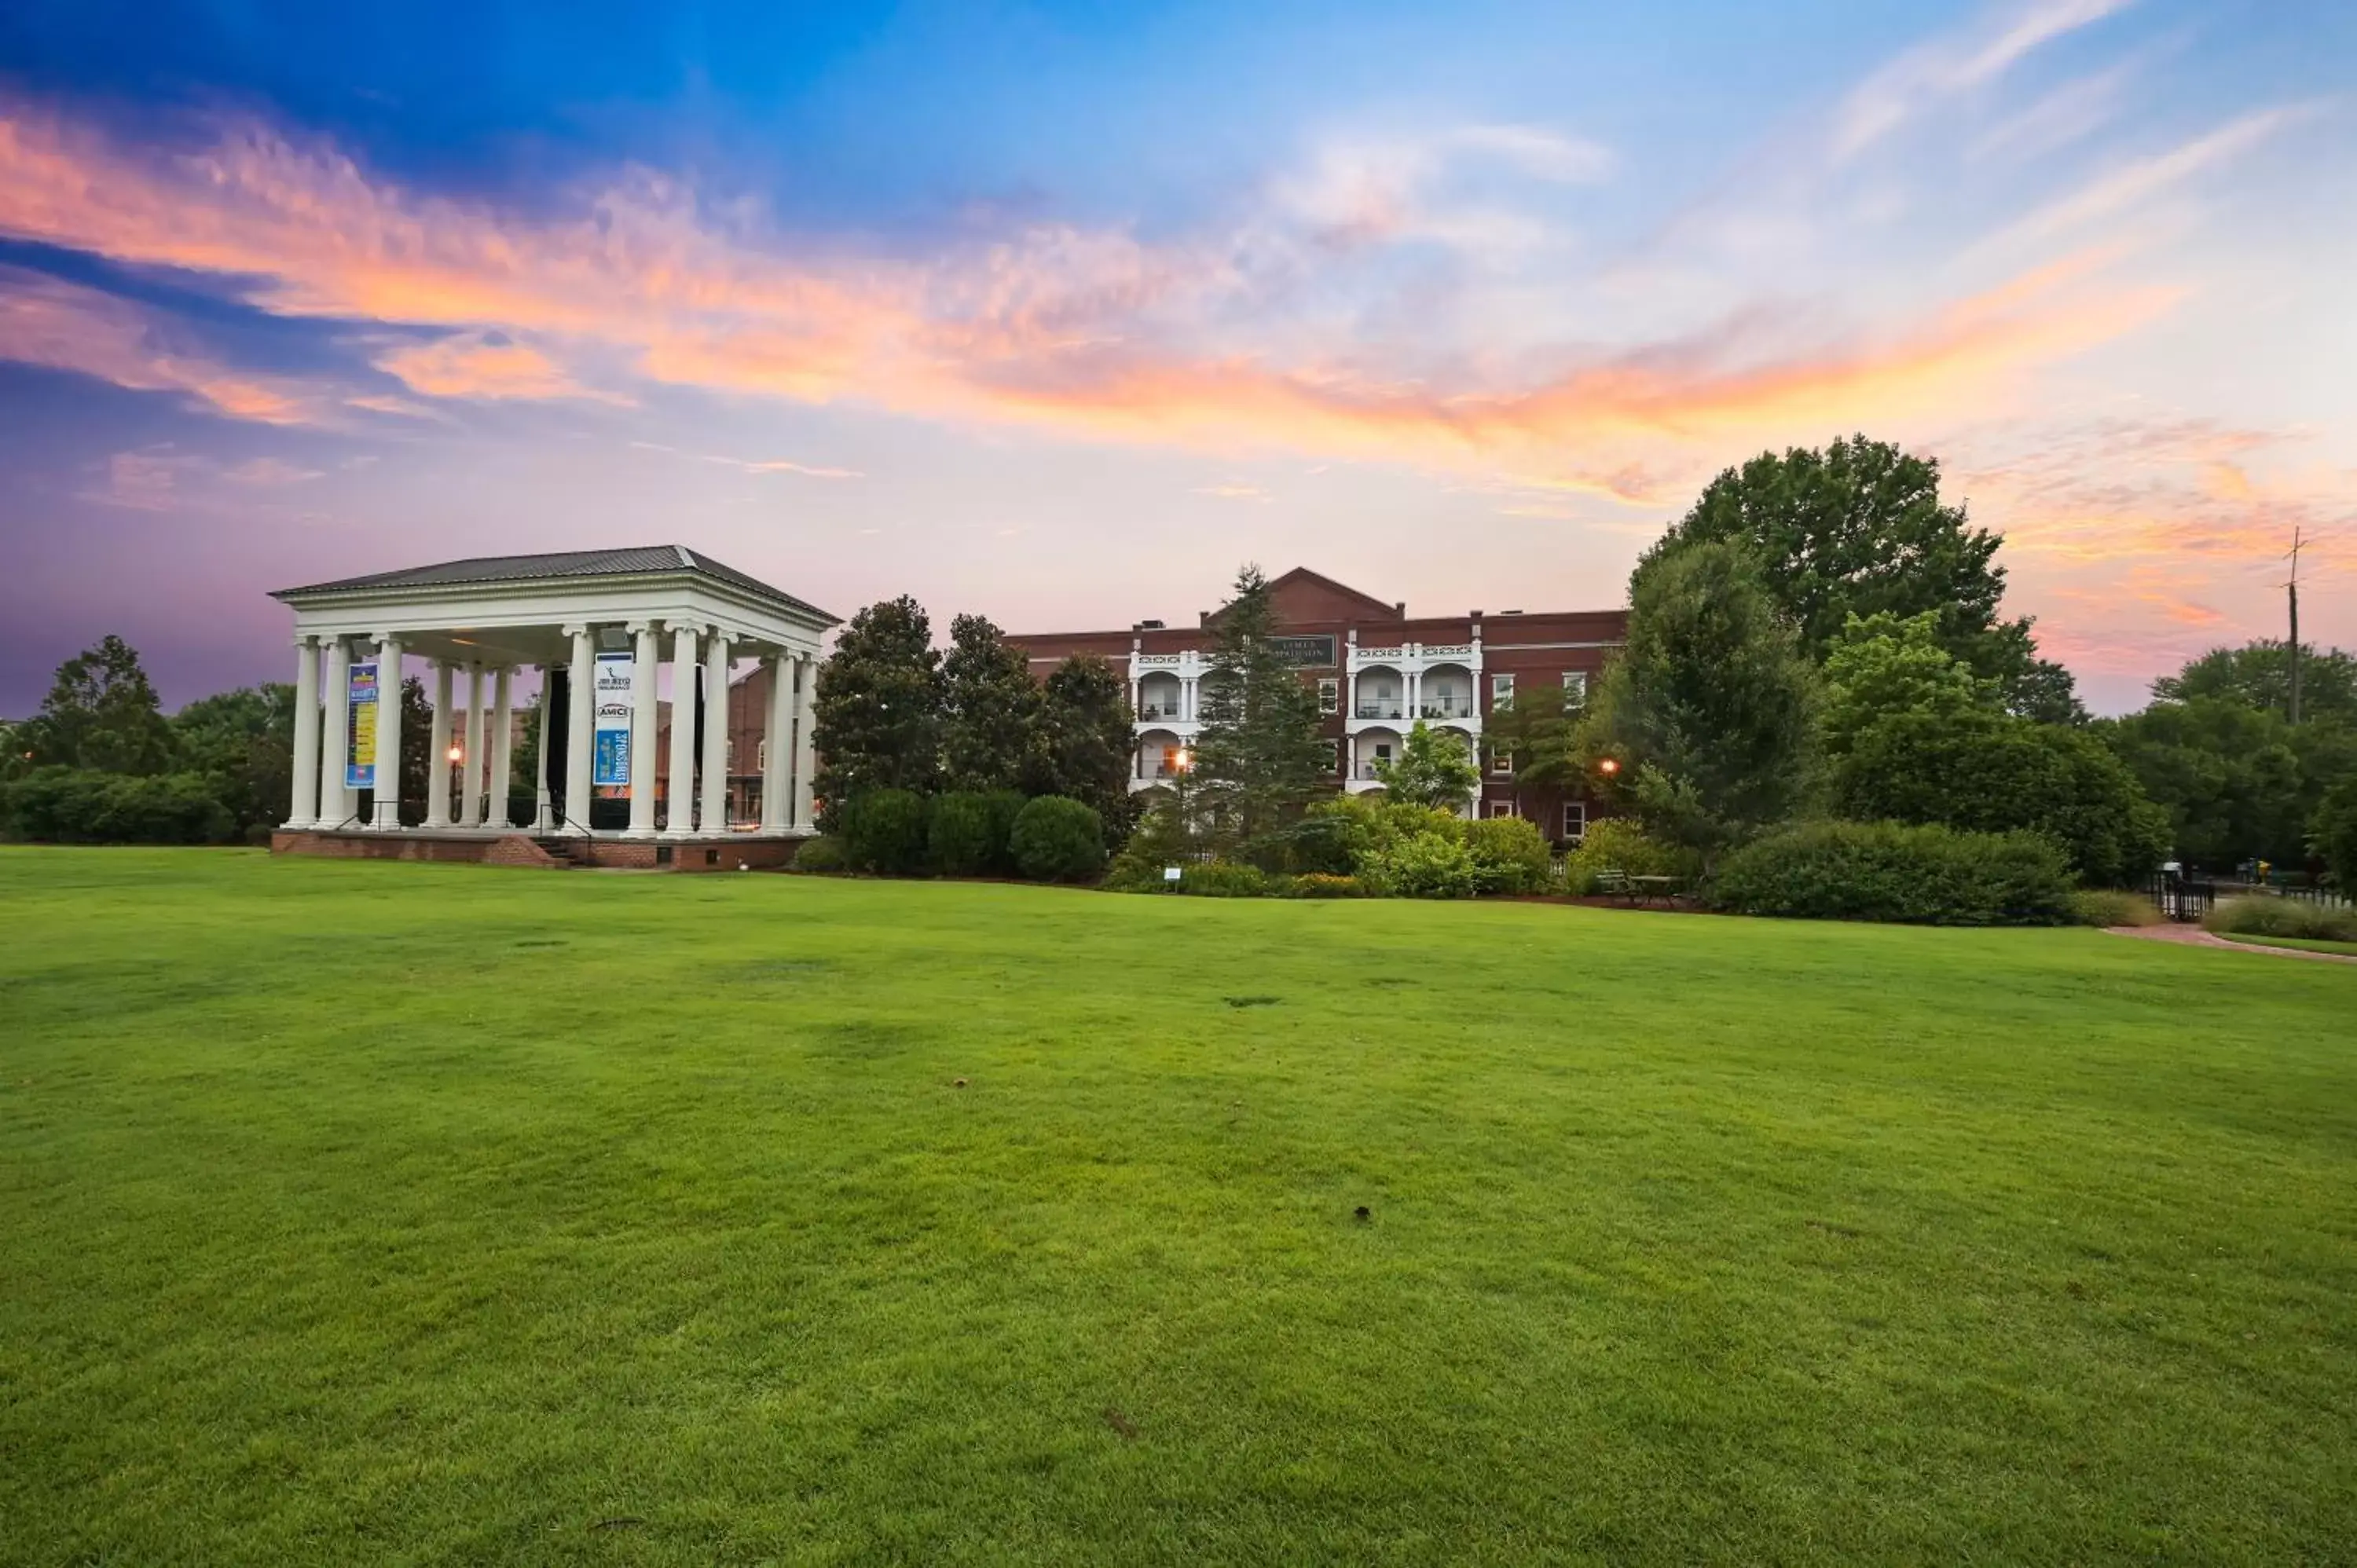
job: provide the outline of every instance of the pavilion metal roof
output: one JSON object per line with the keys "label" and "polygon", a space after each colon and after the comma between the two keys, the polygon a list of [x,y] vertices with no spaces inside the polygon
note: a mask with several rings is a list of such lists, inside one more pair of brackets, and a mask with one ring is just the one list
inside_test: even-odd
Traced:
{"label": "pavilion metal roof", "polygon": [[284,601],[321,594],[406,588],[630,577],[679,574],[700,575],[776,604],[837,624],[840,618],[701,553],[679,544],[661,545],[464,559],[274,591],[271,596]]}

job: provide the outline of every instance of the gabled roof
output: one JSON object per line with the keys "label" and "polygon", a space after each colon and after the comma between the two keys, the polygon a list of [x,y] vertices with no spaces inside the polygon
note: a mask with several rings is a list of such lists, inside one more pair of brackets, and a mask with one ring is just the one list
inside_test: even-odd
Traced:
{"label": "gabled roof", "polygon": [[[1403,618],[1403,606],[1380,599],[1306,567],[1296,567],[1269,581],[1268,588],[1273,605],[1284,603],[1288,587],[1305,588],[1343,598],[1362,608],[1370,618],[1394,620]],[[1206,626],[1216,624],[1227,607],[1223,606],[1202,618]]]}
{"label": "gabled roof", "polygon": [[271,596],[285,601],[317,595],[375,590],[678,575],[701,575],[729,585],[737,590],[836,625],[841,619],[703,553],[680,545],[651,546],[465,559],[275,591]]}

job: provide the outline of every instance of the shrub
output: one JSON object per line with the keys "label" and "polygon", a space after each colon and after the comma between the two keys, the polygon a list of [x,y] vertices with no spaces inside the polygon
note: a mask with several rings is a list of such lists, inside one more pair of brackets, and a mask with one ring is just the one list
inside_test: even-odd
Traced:
{"label": "shrub", "polygon": [[1333,810],[1344,797],[1334,802],[1323,802],[1297,822],[1270,837],[1281,841],[1283,851],[1281,869],[1301,875],[1348,876],[1353,870],[1352,841],[1358,830],[1349,813]]}
{"label": "shrub", "polygon": [[1057,796],[1040,796],[1029,801],[1015,818],[1009,834],[1009,847],[1017,867],[1024,876],[1038,880],[1071,880],[1093,875],[1104,867],[1103,822],[1097,811],[1077,800]]}
{"label": "shrub", "polygon": [[2202,922],[2212,932],[2357,942],[2357,909],[2317,905],[2301,900],[2263,895],[2236,898],[2217,906]]}
{"label": "shrub", "polygon": [[1534,823],[1519,816],[1481,820],[1469,823],[1464,831],[1466,847],[1476,869],[1476,892],[1519,894],[1540,892],[1549,885],[1552,854]]}
{"label": "shrub", "polygon": [[927,800],[910,791],[892,788],[867,791],[845,800],[838,814],[837,830],[843,838],[847,863],[852,869],[898,875],[912,875],[922,869],[926,859]]}
{"label": "shrub", "polygon": [[13,837],[54,843],[191,844],[225,842],[235,833],[235,818],[218,797],[212,779],[195,773],[135,776],[64,767],[39,768],[6,785],[0,796],[0,822]]}
{"label": "shrub", "polygon": [[[953,791],[938,796],[932,802],[928,829],[929,863],[937,874],[957,876],[974,876],[1002,869],[1007,861],[1007,835],[1014,813],[999,811],[995,795],[977,791]],[[1017,795],[1016,810],[1019,811],[1021,799]]]}
{"label": "shrub", "polygon": [[1380,860],[1380,891],[1396,897],[1439,898],[1469,897],[1476,891],[1478,877],[1476,864],[1464,843],[1443,833],[1427,832],[1403,837],[1383,854]]}
{"label": "shrub", "polygon": [[2075,923],[2102,928],[2150,926],[2160,922],[2160,913],[2148,897],[2122,889],[2080,889],[2071,897],[2072,916]]}
{"label": "shrub", "polygon": [[1219,897],[1265,897],[1272,891],[1273,879],[1257,866],[1241,863],[1211,862],[1184,866],[1178,890],[1187,895]]}
{"label": "shrub", "polygon": [[2002,714],[1976,713],[1956,715],[1908,712],[1886,715],[1862,730],[1834,770],[1834,808],[1849,818],[1939,824],[1975,832],[2039,831],[2061,843],[2074,870],[2092,885],[2121,886],[2139,884],[2168,855],[2171,835],[2168,813],[2152,802],[2126,766],[2097,738],[2080,728],[2038,724]]}
{"label": "shrub", "polygon": [[1311,872],[1294,877],[1286,888],[1286,896],[1297,898],[1339,898],[1361,897],[1366,890],[1354,876]]}
{"label": "shrub", "polygon": [[1787,828],[1732,852],[1722,863],[1709,896],[1718,908],[1752,915],[1952,925],[2051,925],[2071,920],[2073,881],[2062,849],[2045,836],[2029,832],[1975,833],[1937,826],[1822,822]]}
{"label": "shrub", "polygon": [[789,867],[795,872],[816,874],[842,873],[849,867],[849,858],[841,836],[834,834],[826,834],[802,842]]}
{"label": "shrub", "polygon": [[1593,894],[1598,872],[1610,868],[1633,875],[1670,875],[1691,879],[1699,874],[1700,857],[1692,852],[1648,836],[1634,819],[1613,817],[1590,822],[1578,849],[1566,857],[1566,887],[1574,897]]}

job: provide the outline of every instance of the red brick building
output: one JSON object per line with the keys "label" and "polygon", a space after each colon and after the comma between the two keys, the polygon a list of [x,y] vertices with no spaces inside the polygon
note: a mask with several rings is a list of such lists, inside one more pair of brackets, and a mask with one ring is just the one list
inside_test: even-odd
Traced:
{"label": "red brick building", "polygon": [[[1409,617],[1405,603],[1381,600],[1307,569],[1295,568],[1270,585],[1275,621],[1306,681],[1316,685],[1333,751],[1335,787],[1355,792],[1379,789],[1372,764],[1396,756],[1415,721],[1458,733],[1478,755],[1483,718],[1519,688],[1563,687],[1575,703],[1627,633],[1626,610],[1471,612],[1453,617]],[[1168,778],[1200,730],[1200,698],[1218,613],[1201,612],[1191,626],[1145,620],[1125,630],[1009,636],[1041,677],[1065,658],[1084,653],[1102,656],[1130,682],[1137,742],[1131,789],[1148,792]],[[1585,829],[1587,802],[1517,792],[1508,758],[1486,760],[1478,811],[1484,816],[1525,815],[1554,840],[1577,839]]]}

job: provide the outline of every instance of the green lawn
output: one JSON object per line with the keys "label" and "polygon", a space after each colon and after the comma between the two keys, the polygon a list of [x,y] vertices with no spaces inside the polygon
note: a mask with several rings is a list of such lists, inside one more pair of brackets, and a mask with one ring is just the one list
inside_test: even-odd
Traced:
{"label": "green lawn", "polygon": [[0,865],[0,1559],[14,1563],[956,1563],[2345,1561],[2357,1536],[2357,970],[2072,931],[1920,931],[1550,908],[1157,899],[1008,886],[570,874],[282,860],[244,853],[6,850]]}

